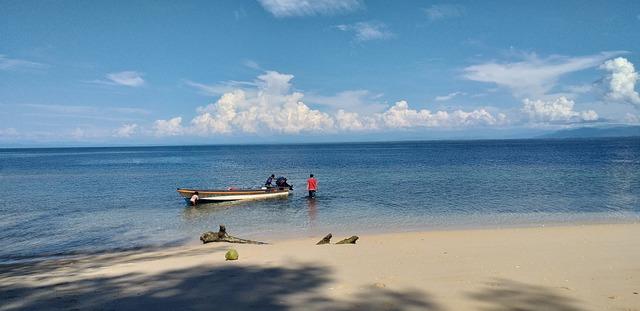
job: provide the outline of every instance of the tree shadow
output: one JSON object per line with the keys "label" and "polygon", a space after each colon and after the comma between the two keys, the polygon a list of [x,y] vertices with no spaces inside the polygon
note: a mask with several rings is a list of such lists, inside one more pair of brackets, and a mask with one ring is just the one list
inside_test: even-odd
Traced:
{"label": "tree shadow", "polygon": [[80,253],[64,256],[59,259],[42,258],[44,259],[24,263],[4,264],[0,264],[0,278],[4,278],[28,276],[32,275],[36,276],[45,277],[51,273],[58,273],[62,272],[66,275],[73,275],[89,269],[118,264],[157,260],[173,257],[188,257],[225,251],[227,249],[221,248],[195,248],[173,249],[169,252],[163,252],[163,249],[159,247],[149,247],[132,250],[113,251],[106,253],[88,253],[84,254]]}
{"label": "tree shadow", "polygon": [[478,292],[467,295],[471,298],[487,305],[483,310],[500,311],[532,311],[536,310],[557,311],[576,311],[583,310],[575,305],[579,302],[572,298],[564,296],[555,292],[553,288],[527,284],[505,279],[495,279],[494,281],[486,283],[486,288]]}
{"label": "tree shadow", "polygon": [[412,310],[435,311],[440,311],[445,310],[427,293],[422,291],[416,290],[397,291],[379,288],[372,286],[362,290],[354,295],[352,298],[344,301],[339,301],[318,297],[310,299],[310,303],[314,308],[307,307],[312,310],[359,311],[407,311]]}
{"label": "tree shadow", "polygon": [[273,267],[241,266],[234,262],[229,262],[221,267],[201,267],[185,269],[179,269],[153,275],[133,273],[109,277],[98,276],[75,281],[51,283],[50,281],[44,285],[34,285],[28,282],[0,282],[0,310],[132,310],[148,309],[165,310],[270,310],[274,311],[298,309],[311,310],[442,310],[426,293],[418,291],[394,291],[376,288],[366,288],[356,294],[349,301],[341,301],[321,296],[322,285],[330,284],[332,272],[329,268],[311,264],[295,264],[289,267]]}

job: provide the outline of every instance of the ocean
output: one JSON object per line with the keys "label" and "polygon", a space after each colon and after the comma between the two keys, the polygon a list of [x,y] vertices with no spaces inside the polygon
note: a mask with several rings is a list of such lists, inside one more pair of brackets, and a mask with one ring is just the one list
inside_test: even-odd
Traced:
{"label": "ocean", "polygon": [[[231,234],[241,237],[266,240],[290,237],[321,237],[330,232],[339,237],[366,233],[469,228],[488,228],[586,223],[636,222],[640,221],[640,138],[599,139],[446,141],[265,145],[9,149],[0,149],[0,262],[28,260],[52,256],[197,243],[200,234],[224,223]],[[189,207],[176,191],[178,187],[216,188],[261,186],[270,174],[287,177],[294,186],[294,194],[287,199],[211,204]],[[315,200],[306,199],[305,180],[311,172],[317,177],[319,189]]]}

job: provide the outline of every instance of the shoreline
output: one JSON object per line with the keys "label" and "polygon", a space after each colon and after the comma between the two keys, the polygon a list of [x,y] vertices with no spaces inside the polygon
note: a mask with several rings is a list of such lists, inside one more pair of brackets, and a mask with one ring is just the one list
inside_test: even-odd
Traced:
{"label": "shoreline", "polygon": [[[29,263],[0,265],[0,300],[5,301],[0,310],[98,308],[132,309],[146,307],[161,308],[211,309],[212,303],[221,308],[241,310],[319,310],[328,309],[351,310],[455,310],[491,308],[498,310],[637,310],[640,305],[640,242],[640,223],[625,224],[599,224],[490,229],[448,230],[371,234],[360,235],[357,245],[314,245],[321,237],[279,240],[269,245],[236,245],[217,243],[201,245],[187,245],[152,251],[117,252]],[[224,252],[230,248],[238,249],[239,261],[224,261]],[[351,235],[335,232],[333,242]]]}
{"label": "shoreline", "polygon": [[[404,224],[400,226],[390,227],[386,225],[376,227],[371,225],[364,227],[356,226],[345,231],[360,233],[366,235],[447,231],[490,230],[547,227],[564,227],[598,225],[640,224],[640,212],[624,212],[615,214],[602,212],[593,212],[591,213],[556,213],[552,214],[534,213],[490,214],[446,215],[436,216],[431,219],[456,219],[456,221],[450,222],[415,224]],[[329,228],[310,228],[306,230],[294,231],[283,233],[271,233],[267,237],[277,241],[299,239],[303,236],[309,238],[323,236],[331,231],[340,232]],[[478,218],[493,219],[497,216],[507,217],[493,222],[483,221],[477,221]],[[476,221],[461,222],[460,219],[472,219]],[[259,235],[252,233],[249,237],[259,237]]]}
{"label": "shoreline", "polygon": [[[609,213],[601,213],[605,216],[595,217],[591,215],[567,214],[565,216],[582,216],[568,221],[555,215],[542,222],[541,218],[530,222],[504,222],[488,223],[484,222],[452,225],[446,224],[400,227],[383,227],[379,229],[370,228],[364,229],[360,227],[346,230],[346,234],[369,236],[408,233],[445,232],[454,231],[493,230],[509,229],[566,227],[600,225],[640,224],[640,214],[631,212],[613,216]],[[73,251],[41,254],[7,257],[0,257],[0,266],[5,265],[28,263],[35,263],[43,261],[71,259],[86,256],[97,256],[105,254],[135,252],[152,252],[174,248],[192,247],[200,245],[199,235],[177,241],[161,244],[150,244],[135,246]],[[250,239],[261,239],[271,244],[292,240],[320,238],[329,233],[342,234],[341,230],[335,230],[327,229],[323,231],[319,229],[311,230],[292,230],[285,232],[269,232],[265,235],[253,233],[246,234],[235,230],[230,226],[230,234]],[[211,231],[217,231],[217,225],[210,227]],[[516,215],[526,219],[528,215]],[[471,219],[477,216],[464,216]]]}

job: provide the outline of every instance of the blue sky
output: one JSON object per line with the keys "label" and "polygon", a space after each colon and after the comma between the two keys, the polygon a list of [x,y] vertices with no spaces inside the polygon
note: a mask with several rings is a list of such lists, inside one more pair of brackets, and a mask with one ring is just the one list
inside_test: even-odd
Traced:
{"label": "blue sky", "polygon": [[519,137],[569,127],[640,123],[640,101],[637,72],[640,24],[640,1],[632,1],[318,1],[261,0],[257,1],[83,1],[0,1],[0,146],[33,145],[101,145],[289,142],[462,138]]}

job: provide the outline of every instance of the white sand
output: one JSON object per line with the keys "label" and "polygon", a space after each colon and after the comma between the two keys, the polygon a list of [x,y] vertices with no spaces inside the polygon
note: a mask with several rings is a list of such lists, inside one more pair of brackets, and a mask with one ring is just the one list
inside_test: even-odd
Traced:
{"label": "white sand", "polygon": [[[160,251],[117,253],[66,260],[52,260],[36,264],[0,266],[0,310],[33,309],[128,309],[289,310],[640,310],[640,224],[615,224],[536,228],[419,232],[361,236],[357,245],[313,245],[321,238],[279,241],[271,245],[246,245],[212,244],[175,248]],[[225,261],[224,252],[233,246],[240,254],[239,261]],[[351,234],[334,233],[334,242]]]}

